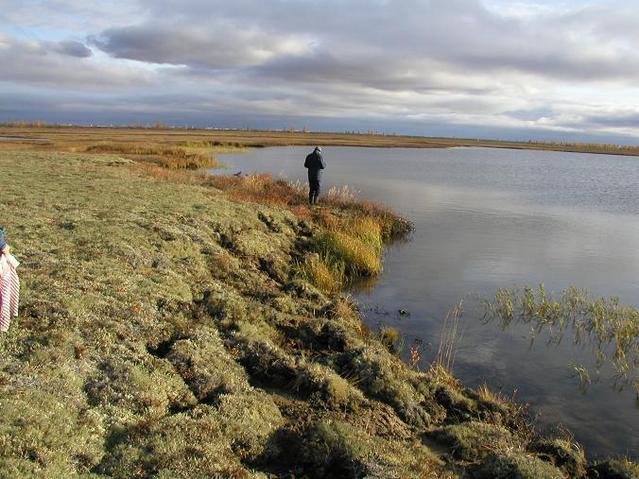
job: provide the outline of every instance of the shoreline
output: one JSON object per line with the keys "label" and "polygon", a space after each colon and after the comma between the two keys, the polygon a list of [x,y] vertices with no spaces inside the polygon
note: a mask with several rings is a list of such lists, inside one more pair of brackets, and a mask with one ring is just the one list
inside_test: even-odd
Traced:
{"label": "shoreline", "polygon": [[[31,151],[0,150],[0,166],[13,181],[5,190],[8,227],[16,254],[23,257],[25,288],[21,314],[0,342],[0,357],[7,366],[1,377],[0,399],[8,405],[0,421],[13,446],[4,448],[0,470],[10,474],[63,475],[89,473],[104,477],[127,477],[134,473],[180,477],[289,477],[290,473],[303,477],[497,477],[547,478],[566,477],[612,477],[612,470],[633,475],[638,467],[624,460],[588,462],[583,451],[567,437],[537,437],[522,407],[485,388],[468,389],[437,365],[425,372],[409,368],[393,351],[395,336],[365,328],[356,307],[340,291],[349,277],[378,274],[379,253],[392,237],[406,231],[406,223],[386,210],[336,197],[326,210],[308,210],[303,193],[263,175],[240,178],[204,178],[190,171],[196,152],[172,159],[164,148],[121,153],[52,153],[32,145]],[[53,421],[42,416],[42,405],[58,413]],[[55,170],[61,180],[50,184],[50,170]],[[37,434],[46,427],[49,435]]]}

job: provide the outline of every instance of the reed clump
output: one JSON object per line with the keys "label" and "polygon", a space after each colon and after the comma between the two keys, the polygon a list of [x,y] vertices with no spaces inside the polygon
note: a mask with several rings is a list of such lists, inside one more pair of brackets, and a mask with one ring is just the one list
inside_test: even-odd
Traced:
{"label": "reed clump", "polygon": [[[554,297],[542,284],[536,290],[527,286],[521,290],[513,289],[499,289],[493,299],[485,301],[485,320],[498,320],[504,329],[514,321],[532,325],[535,336],[546,331],[550,342],[559,343],[567,332],[571,332],[575,343],[590,345],[593,349],[598,369],[606,364],[611,365],[616,373],[616,380],[622,384],[633,384],[639,394],[639,311],[635,307],[622,305],[619,298],[593,298],[587,290],[571,287],[564,290],[559,297]],[[572,366],[584,383],[590,381],[590,373],[582,366]]]}

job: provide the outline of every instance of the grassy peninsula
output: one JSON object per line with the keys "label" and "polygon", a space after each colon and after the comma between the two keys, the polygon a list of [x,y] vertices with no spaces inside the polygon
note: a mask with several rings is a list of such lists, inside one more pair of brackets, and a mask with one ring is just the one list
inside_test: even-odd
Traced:
{"label": "grassy peninsula", "polygon": [[399,360],[387,335],[370,330],[362,323],[356,305],[339,291],[354,277],[379,273],[383,243],[406,232],[408,224],[386,209],[335,192],[320,210],[306,207],[303,192],[265,176],[238,178],[204,177],[195,169],[213,165],[215,148],[239,148],[242,144],[208,144],[119,146],[112,141],[77,143],[73,146],[3,145],[0,153],[2,221],[21,266],[22,291],[20,316],[0,339],[0,477],[66,478],[355,477],[396,478],[634,478],[639,468],[623,458],[592,463],[568,436],[538,437],[523,408],[485,388],[468,390],[440,366],[421,372]]}

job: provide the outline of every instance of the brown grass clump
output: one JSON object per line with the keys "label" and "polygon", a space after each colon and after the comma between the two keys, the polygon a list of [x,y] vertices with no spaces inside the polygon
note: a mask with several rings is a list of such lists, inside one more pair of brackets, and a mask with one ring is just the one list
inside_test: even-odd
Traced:
{"label": "brown grass clump", "polygon": [[181,184],[197,184],[202,182],[202,176],[196,175],[191,171],[182,169],[171,169],[151,163],[136,163],[135,167],[145,175],[154,178],[158,180]]}
{"label": "brown grass clump", "polygon": [[251,202],[289,208],[295,206],[305,205],[306,201],[305,196],[284,180],[276,180],[269,174],[256,174],[242,177],[214,175],[206,178],[205,184],[209,185],[224,191],[232,198],[239,201],[247,202]]}

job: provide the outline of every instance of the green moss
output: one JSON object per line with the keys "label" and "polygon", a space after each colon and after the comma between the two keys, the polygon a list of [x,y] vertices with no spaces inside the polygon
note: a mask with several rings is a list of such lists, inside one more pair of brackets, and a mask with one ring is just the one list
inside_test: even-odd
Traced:
{"label": "green moss", "polygon": [[588,470],[588,478],[605,479],[635,479],[639,477],[639,465],[625,458],[618,459],[612,459],[599,462],[591,466]]}
{"label": "green moss", "polygon": [[401,362],[382,347],[379,350],[373,347],[363,347],[359,349],[345,351],[337,360],[337,365],[342,375],[350,379],[369,396],[387,403],[407,422],[417,427],[426,427],[431,421],[431,417],[424,405],[426,398],[412,385],[413,373],[400,366]]}
{"label": "green moss", "polygon": [[198,400],[202,402],[214,402],[219,394],[242,392],[249,387],[246,372],[228,355],[216,330],[207,327],[203,327],[191,332],[188,338],[177,340],[167,345],[169,349],[166,358],[183,379]]}
{"label": "green moss", "polygon": [[586,467],[587,463],[584,454],[583,449],[571,441],[563,439],[548,439],[546,440],[541,440],[535,443],[532,448],[543,459],[544,459],[565,471],[571,477],[576,477],[578,478],[586,476]]}
{"label": "green moss", "polygon": [[507,450],[518,446],[517,440],[508,430],[503,427],[480,422],[470,422],[457,425],[448,426],[444,428],[436,433],[437,438],[450,446],[455,457],[468,461],[476,461],[485,457],[493,451]]}
{"label": "green moss", "polygon": [[561,470],[542,460],[533,455],[516,452],[512,452],[504,454],[490,454],[477,472],[476,477],[480,479],[563,479],[565,476]]}
{"label": "green moss", "polygon": [[95,374],[90,375],[85,387],[85,391],[90,404],[94,406],[100,406],[105,409],[120,408],[135,414],[160,414],[166,411],[170,407],[184,407],[195,403],[195,399],[180,377],[169,365],[159,361],[150,360],[147,365],[137,365],[119,358],[111,357],[100,364]]}
{"label": "green moss", "polygon": [[446,410],[446,415],[450,420],[459,421],[468,421],[474,418],[478,418],[480,414],[477,401],[470,397],[457,385],[442,384],[437,386],[434,395],[436,401]]}
{"label": "green moss", "polygon": [[324,421],[314,425],[308,433],[303,451],[303,461],[316,468],[315,477],[360,477],[364,475],[365,467],[362,461],[369,453],[370,447],[366,440],[358,436],[357,431],[347,424],[340,422],[328,422]]}
{"label": "green moss", "polygon": [[140,476],[161,475],[168,477],[206,477],[224,475],[230,470],[244,469],[241,461],[244,456],[261,454],[269,436],[283,421],[278,409],[265,394],[257,392],[252,394],[230,395],[223,397],[217,407],[200,406],[187,413],[177,414],[154,420],[146,420],[112,427],[108,439],[108,452],[98,468],[103,473],[116,478],[128,478],[134,470]]}
{"label": "green moss", "polygon": [[62,395],[71,393],[62,388],[49,392],[26,387],[12,392],[11,397],[6,396],[1,400],[2,412],[0,419],[0,472],[5,477],[68,477],[78,472],[87,472],[100,461],[103,454],[102,439],[104,432],[104,416],[97,411],[77,403],[75,397],[63,398]]}

